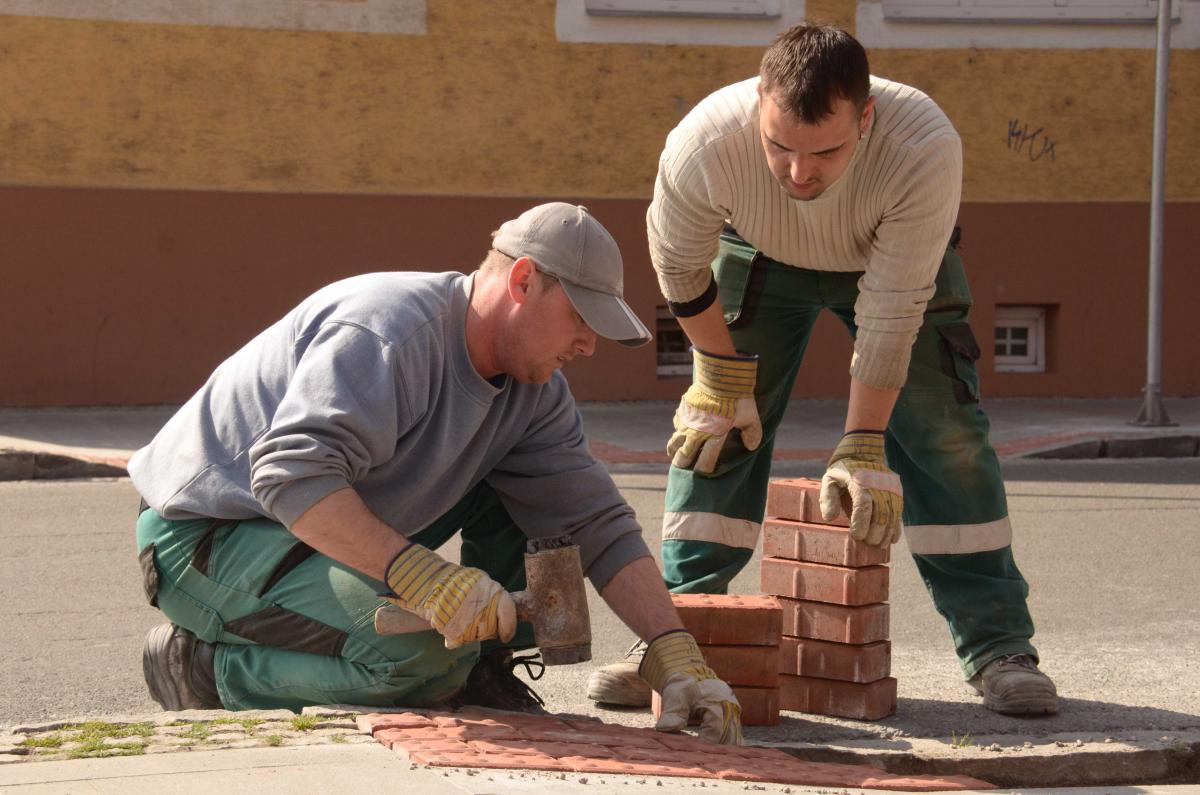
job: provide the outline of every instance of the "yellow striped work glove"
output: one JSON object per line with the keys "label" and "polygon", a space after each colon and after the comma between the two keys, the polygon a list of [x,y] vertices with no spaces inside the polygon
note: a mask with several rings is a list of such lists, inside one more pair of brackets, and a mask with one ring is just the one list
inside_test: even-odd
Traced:
{"label": "yellow striped work glove", "polygon": [[423,546],[413,543],[400,552],[387,568],[386,581],[393,593],[384,596],[390,601],[428,620],[435,629],[444,636],[446,649],[453,649],[470,642],[495,638],[506,642],[513,637],[517,624],[515,603],[506,591],[480,569],[461,566],[447,561]]}
{"label": "yellow striped work glove", "polygon": [[696,473],[711,474],[731,429],[740,430],[743,446],[748,450],[756,449],[761,441],[762,429],[754,397],[757,365],[757,355],[745,355],[734,357],[711,355],[693,347],[694,383],[684,394],[674,416],[675,431],[668,443],[667,450],[673,465],[679,468],[693,468]]}
{"label": "yellow striped work glove", "polygon": [[874,546],[883,547],[894,543],[900,538],[903,507],[903,493],[900,479],[885,463],[883,431],[853,431],[845,434],[832,455],[822,481],[819,501],[823,518],[831,522],[842,509],[850,519],[850,530],[852,538]]}
{"label": "yellow striped work glove", "polygon": [[740,716],[741,708],[730,687],[708,667],[693,636],[683,629],[668,632],[650,641],[638,673],[661,697],[661,713],[655,729],[666,732],[683,730],[691,716],[699,714],[701,722],[700,736],[710,741],[725,744],[741,745],[743,741]]}

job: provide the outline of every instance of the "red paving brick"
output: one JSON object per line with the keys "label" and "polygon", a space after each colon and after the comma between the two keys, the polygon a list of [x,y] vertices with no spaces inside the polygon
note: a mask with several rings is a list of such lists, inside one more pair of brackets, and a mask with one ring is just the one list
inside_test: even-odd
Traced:
{"label": "red paving brick", "polygon": [[888,604],[882,603],[859,606],[847,606],[811,601],[805,601],[779,597],[783,613],[783,635],[792,636],[843,643],[863,644],[889,639],[890,617]]}
{"label": "red paving brick", "polygon": [[700,645],[746,645],[769,646],[778,645],[782,630],[782,613],[777,600],[770,596],[691,594],[672,594],[672,600],[686,628]]}
{"label": "red paving brick", "polygon": [[769,482],[765,516],[795,521],[826,524],[845,527],[849,525],[848,518],[842,512],[831,522],[825,522],[821,514],[819,503],[820,480],[805,478],[775,479]]}
{"label": "red paving brick", "polygon": [[781,645],[781,673],[861,683],[867,683],[889,676],[891,643],[887,641],[858,645],[831,642],[784,636]]}
{"label": "red paving brick", "polygon": [[790,675],[781,675],[780,700],[781,709],[861,720],[878,720],[895,712],[896,706],[897,682],[895,678],[888,677],[868,683],[858,683]]}
{"label": "red paving brick", "polygon": [[[867,766],[806,762],[775,748],[718,746],[685,734],[669,734],[594,721],[496,713],[483,716],[429,712],[361,716],[358,723],[364,732],[373,734],[382,743],[416,763],[434,766],[685,777],[816,786],[864,787],[906,791],[929,791],[943,789],[992,789],[988,783],[964,777],[894,776]],[[530,734],[549,736],[552,731],[557,735],[555,740],[531,738]],[[507,731],[512,737],[496,738],[499,732]]]}
{"label": "red paving brick", "polygon": [[778,675],[780,671],[791,672],[782,667],[781,646],[701,645],[700,650],[709,666],[723,681],[732,686],[767,687],[771,688],[778,687]]}
{"label": "red paving brick", "polygon": [[885,565],[853,568],[767,557],[761,561],[761,589],[766,593],[784,597],[854,606],[885,602],[888,596],[889,570]]}
{"label": "red paving brick", "polygon": [[853,539],[849,533],[849,528],[773,518],[768,518],[763,524],[763,554],[767,556],[849,567],[857,567],[885,564],[890,560],[890,548],[873,546]]}

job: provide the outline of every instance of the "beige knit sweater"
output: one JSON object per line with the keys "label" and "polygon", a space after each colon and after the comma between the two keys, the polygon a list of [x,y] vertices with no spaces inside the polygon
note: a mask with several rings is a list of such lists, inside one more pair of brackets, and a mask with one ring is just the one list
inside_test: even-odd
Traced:
{"label": "beige knit sweater", "polygon": [[858,334],[850,371],[855,378],[874,387],[895,389],[904,385],[911,349],[959,208],[962,167],[960,139],[948,119],[931,99],[913,87],[872,77],[871,94],[876,98],[874,122],[842,176],[817,199],[805,202],[791,199],[770,172],[759,137],[757,77],[722,88],[699,103],[668,136],[647,218],[651,259],[666,299],[681,303],[696,299],[707,287],[721,229],[728,220],[745,240],[771,258],[796,267],[827,271],[864,272],[855,309]]}

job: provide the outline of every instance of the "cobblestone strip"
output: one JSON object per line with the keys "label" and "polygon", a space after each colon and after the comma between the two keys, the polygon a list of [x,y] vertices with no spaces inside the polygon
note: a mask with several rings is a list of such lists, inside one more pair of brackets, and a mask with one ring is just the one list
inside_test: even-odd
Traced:
{"label": "cobblestone strip", "polygon": [[14,726],[0,731],[0,765],[12,763],[224,749],[376,742],[357,728],[358,709],[338,707],[307,708],[299,715],[287,710],[230,712],[221,710],[160,713],[150,716],[127,716],[86,721],[60,721]]}

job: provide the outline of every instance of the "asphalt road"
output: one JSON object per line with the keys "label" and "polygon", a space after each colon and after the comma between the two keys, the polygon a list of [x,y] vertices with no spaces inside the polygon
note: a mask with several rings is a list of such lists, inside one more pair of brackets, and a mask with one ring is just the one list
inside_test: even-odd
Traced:
{"label": "asphalt road", "polygon": [[[934,611],[903,543],[894,548],[892,580],[893,673],[901,682],[898,714],[876,725],[789,715],[778,728],[751,730],[748,736],[776,740],[856,738],[894,729],[915,736],[1080,732],[1116,737],[1141,732],[1197,731],[1200,723],[1200,460],[1009,462],[1006,467],[1018,562],[1032,586],[1031,602],[1044,669],[1055,678],[1064,699],[1060,716],[1030,723],[988,714],[963,688],[943,620]],[[0,615],[5,636],[0,647],[0,727],[63,718],[141,714],[156,710],[141,681],[140,652],[145,631],[163,619],[142,597],[132,529],[137,498],[128,479],[0,483]],[[552,669],[535,685],[554,711],[592,715],[647,726],[649,715],[596,710],[583,695],[589,665]],[[659,468],[617,469],[614,477],[643,522],[652,548],[656,548],[665,476]],[[633,638],[591,591],[595,665],[618,658]],[[735,580],[734,591],[757,592],[756,560]],[[815,474],[800,466],[776,474]]]}

